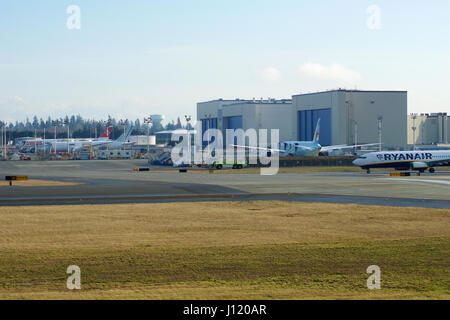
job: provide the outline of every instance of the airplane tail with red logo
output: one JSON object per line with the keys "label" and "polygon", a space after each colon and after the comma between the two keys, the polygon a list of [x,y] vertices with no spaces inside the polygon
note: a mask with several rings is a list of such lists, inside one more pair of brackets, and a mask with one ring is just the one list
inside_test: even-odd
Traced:
{"label": "airplane tail with red logo", "polygon": [[111,137],[112,127],[113,126],[109,126],[102,134],[99,138],[101,140],[106,140],[110,138]]}
{"label": "airplane tail with red logo", "polygon": [[320,117],[317,122],[317,123],[314,135],[313,142],[314,142],[318,143],[319,141],[320,125]]}

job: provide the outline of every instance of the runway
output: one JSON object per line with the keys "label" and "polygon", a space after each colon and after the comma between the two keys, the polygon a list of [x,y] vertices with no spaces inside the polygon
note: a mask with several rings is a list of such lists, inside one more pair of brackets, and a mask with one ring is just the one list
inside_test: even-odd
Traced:
{"label": "runway", "polygon": [[103,204],[124,203],[147,203],[166,202],[275,200],[338,203],[345,203],[436,208],[450,209],[450,173],[444,172],[432,175],[428,174],[418,177],[405,177],[399,178],[391,177],[386,173],[377,173],[368,175],[364,172],[320,172],[280,173],[274,176],[262,176],[258,174],[243,174],[237,172],[208,174],[208,171],[190,171],[183,173],[165,168],[151,168],[151,172],[132,172],[133,165],[146,166],[145,161],[139,160],[107,161],[0,162],[0,175],[27,175],[31,178],[51,180],[79,182],[84,184],[74,186],[42,187],[0,187],[0,205],[7,206],[30,205]]}

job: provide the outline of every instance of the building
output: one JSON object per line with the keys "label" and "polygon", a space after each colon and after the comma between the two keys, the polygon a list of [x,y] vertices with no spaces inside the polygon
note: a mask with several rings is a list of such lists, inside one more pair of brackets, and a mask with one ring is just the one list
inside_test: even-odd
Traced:
{"label": "building", "polygon": [[411,145],[444,145],[450,143],[450,117],[445,113],[432,113],[430,114],[410,114],[408,117],[408,144]]}
{"label": "building", "polygon": [[[292,102],[290,99],[278,100],[273,99],[261,100],[251,99],[253,100],[243,100],[239,99],[233,100],[224,100],[221,99],[213,101],[198,103],[197,108],[197,116],[202,125],[202,133],[211,128],[220,129],[225,137],[226,129],[242,129],[246,130],[250,128],[261,129],[278,129],[283,127],[287,124],[287,119],[292,108]],[[286,140],[290,138],[289,134],[289,130],[280,130],[280,140]]]}
{"label": "building", "polygon": [[279,135],[280,141],[305,141],[312,140],[317,120],[321,118],[320,138],[319,142],[324,146],[331,145],[363,143],[375,143],[379,141],[379,132],[378,127],[381,123],[381,137],[385,148],[392,149],[405,149],[407,145],[407,91],[366,91],[337,89],[329,91],[295,95],[290,99],[277,100],[273,99],[261,100],[226,100],[222,99],[197,103],[197,120],[201,121],[203,132],[210,128],[219,128],[225,135],[225,130],[241,128],[245,130],[250,128],[261,129],[279,129]]}
{"label": "building", "polygon": [[179,139],[175,141],[176,140],[172,140],[172,136],[174,135],[181,136],[189,134],[191,137],[192,144],[193,143],[194,135],[196,134],[196,130],[176,129],[174,130],[168,130],[160,131],[155,133],[156,139],[156,144],[159,145],[175,145]]}
{"label": "building", "polygon": [[156,136],[154,135],[148,135],[150,136],[142,135],[139,135],[135,136],[130,136],[129,138],[129,142],[134,144],[136,146],[140,146],[155,145],[156,143]]}

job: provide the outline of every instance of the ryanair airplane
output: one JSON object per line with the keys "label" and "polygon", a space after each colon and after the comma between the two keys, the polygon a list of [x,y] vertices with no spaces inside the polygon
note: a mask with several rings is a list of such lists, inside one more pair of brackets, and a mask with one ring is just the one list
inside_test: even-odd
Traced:
{"label": "ryanair airplane", "polygon": [[389,152],[391,151],[369,153],[362,156],[353,161],[353,164],[358,166],[370,173],[370,168],[394,168],[398,170],[418,170],[423,173],[427,168],[431,174],[435,172],[434,166],[450,166],[450,150],[436,151],[415,151],[407,151]]}

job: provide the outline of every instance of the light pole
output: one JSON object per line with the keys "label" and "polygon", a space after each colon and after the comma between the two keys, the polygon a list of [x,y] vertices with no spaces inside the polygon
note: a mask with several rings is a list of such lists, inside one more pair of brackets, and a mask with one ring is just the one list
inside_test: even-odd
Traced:
{"label": "light pole", "polygon": [[2,149],[3,159],[6,160],[6,138],[5,140],[6,134],[6,123],[3,123],[2,130],[2,139],[1,137],[2,143]]}
{"label": "light pole", "polygon": [[189,114],[189,116],[185,115],[185,119],[187,123],[186,128],[187,133],[187,137],[188,141],[187,140],[188,145],[189,161],[191,164],[192,160],[191,142],[190,127],[190,122],[192,118]]}
{"label": "light pole", "polygon": [[3,146],[4,140],[4,135],[3,133],[4,129],[2,124],[1,131],[1,142],[0,146],[2,151],[2,159],[4,156],[4,150]]}
{"label": "light pole", "polygon": [[209,146],[210,138],[209,132],[210,126],[210,122],[212,118],[211,114],[206,115],[205,113],[205,117],[207,121],[207,127],[208,137],[208,141],[207,142]]}
{"label": "light pole", "polygon": [[54,142],[53,151],[56,157],[56,134],[58,123],[58,121],[53,119],[52,124],[54,127]]}
{"label": "light pole", "polygon": [[37,130],[35,127],[34,132],[35,132],[34,139],[35,137],[34,141],[35,139],[34,146],[35,151],[34,153],[36,157],[37,153]]}
{"label": "light pole", "polygon": [[413,115],[413,124],[412,128],[413,132],[413,151],[417,150],[416,149],[416,143],[415,132],[417,128],[416,125],[416,120],[417,116],[415,115]]}
{"label": "light pole", "polygon": [[377,121],[378,119],[378,128],[379,144],[379,152],[383,151],[382,150],[382,144],[381,146],[382,138],[382,124],[383,118],[382,116],[378,116]]}
{"label": "light pole", "polygon": [[150,143],[149,139],[150,133],[150,127],[152,123],[152,119],[150,115],[148,118],[144,118],[144,123],[148,124],[147,125],[147,158],[150,159]]}
{"label": "light pole", "polygon": [[125,126],[126,122],[122,119],[120,119],[120,124],[123,128],[123,133],[125,136]]}
{"label": "light pole", "polygon": [[[210,114],[205,114],[205,116],[207,123],[207,134],[208,132],[207,139],[208,139],[207,142],[206,146],[209,147],[211,136],[210,138],[210,133],[209,131],[211,124],[212,115]],[[208,154],[207,163],[208,161],[208,160],[211,155],[212,154]],[[203,155],[203,152],[202,153]]]}
{"label": "light pole", "polygon": [[352,120],[354,121],[354,135],[355,139],[354,137],[355,151],[354,149],[355,155],[356,155],[358,136],[358,122],[356,120]]}
{"label": "light pole", "polygon": [[2,151],[3,155],[3,159],[6,160],[7,160],[7,122],[5,122],[3,123],[2,132],[2,136],[1,141],[2,139],[2,145],[3,149]]}
{"label": "light pole", "polygon": [[70,154],[70,147],[69,140],[70,132],[70,128],[69,123],[70,125],[70,120],[65,120],[64,122],[67,127],[67,154]]}
{"label": "light pole", "polygon": [[46,155],[46,153],[45,136],[46,131],[45,124],[44,125],[44,131],[43,135],[44,135],[43,141],[44,155],[44,159]]}

